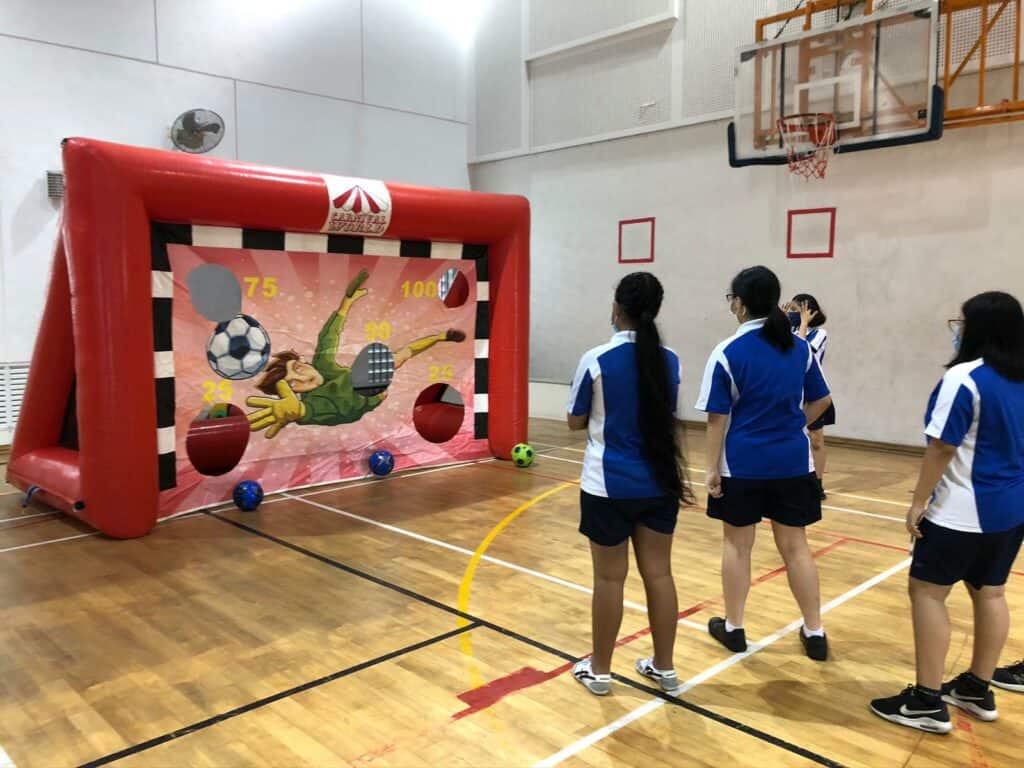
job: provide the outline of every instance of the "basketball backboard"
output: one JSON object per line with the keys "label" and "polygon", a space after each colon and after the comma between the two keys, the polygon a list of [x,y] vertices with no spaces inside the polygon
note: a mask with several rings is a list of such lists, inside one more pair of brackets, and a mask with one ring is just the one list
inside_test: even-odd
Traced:
{"label": "basketball backboard", "polygon": [[736,58],[736,116],[728,131],[730,164],[735,167],[764,164],[784,164],[788,161],[777,121],[786,115],[827,112],[835,117],[838,136],[836,152],[848,152],[939,139],[943,133],[943,90],[936,85],[939,3],[935,0],[922,0],[894,10],[886,10],[739,48]]}

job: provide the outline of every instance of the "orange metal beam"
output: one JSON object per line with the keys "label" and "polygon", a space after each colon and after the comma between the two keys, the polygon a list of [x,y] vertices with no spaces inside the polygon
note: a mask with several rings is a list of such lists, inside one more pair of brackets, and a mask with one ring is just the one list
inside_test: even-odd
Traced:
{"label": "orange metal beam", "polygon": [[1015,37],[1013,79],[1013,100],[1017,101],[1020,97],[1021,46],[1021,10],[1022,12],[1021,0],[1015,0]]}
{"label": "orange metal beam", "polygon": [[1024,120],[1024,111],[986,118],[982,118],[970,120],[946,121],[944,127],[947,129],[970,127],[976,127],[1006,123]]}
{"label": "orange metal beam", "polygon": [[[998,21],[1002,13],[1009,4],[1009,0],[993,0],[993,2],[1001,2],[1000,7],[988,22],[987,26],[983,25],[981,32],[978,39],[963,59],[956,71],[949,80],[950,86],[954,83],[965,68],[973,56],[983,44],[986,40],[988,34]],[[951,40],[947,40],[947,46],[952,45]],[[984,6],[987,9],[988,2]]]}
{"label": "orange metal beam", "polygon": [[[944,87],[947,95],[980,48],[979,65],[978,106],[961,109],[947,109],[945,115],[947,127],[954,128],[1024,120],[1024,102],[1021,98],[1022,49],[1024,45],[1022,41],[1022,0],[941,0],[940,13],[945,14]],[[988,57],[988,39],[1003,13],[1012,3],[1015,10],[1015,49],[1012,94],[1012,99],[995,104],[985,104]],[[813,15],[863,4],[865,17],[875,11],[875,0],[810,0],[803,7],[756,20],[755,40],[764,43],[766,27],[802,18],[804,30],[812,29]],[[981,9],[981,29],[977,40],[954,71],[952,71],[953,14],[960,12]],[[1000,6],[989,15],[992,4]]]}
{"label": "orange metal beam", "polygon": [[988,116],[994,116],[1011,113],[1018,111],[1024,110],[1024,101],[1008,101],[997,104],[946,110],[946,119],[951,120],[977,118]]}
{"label": "orange metal beam", "polygon": [[[987,50],[988,34],[991,28],[988,26],[989,7],[986,3],[981,9],[980,55],[978,77],[978,106],[983,106],[985,102],[985,82],[987,62]],[[993,28],[998,15],[1008,6],[1008,0],[999,9],[993,19]]]}
{"label": "orange metal beam", "polygon": [[[755,42],[764,42],[764,31],[765,27],[803,17],[807,18],[804,29],[811,30],[811,20],[814,14],[820,13],[861,3],[864,0],[811,0],[805,6],[798,9],[779,13],[772,16],[765,17],[757,20],[755,30]],[[873,0],[868,0],[866,8],[873,7]]]}
{"label": "orange metal beam", "polygon": [[998,2],[1003,2],[1003,0],[942,0],[941,5],[941,13],[954,13],[966,10],[971,10],[988,5],[992,5]]}

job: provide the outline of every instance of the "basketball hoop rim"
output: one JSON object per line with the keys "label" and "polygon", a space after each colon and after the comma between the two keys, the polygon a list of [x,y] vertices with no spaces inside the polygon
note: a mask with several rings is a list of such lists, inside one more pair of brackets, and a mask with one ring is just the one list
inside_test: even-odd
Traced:
{"label": "basketball hoop rim", "polygon": [[785,115],[777,119],[780,127],[787,128],[791,128],[791,121],[806,121],[813,119],[819,124],[835,123],[836,121],[834,114],[825,112],[809,112],[807,113],[800,113]]}
{"label": "basketball hoop rim", "polygon": [[838,132],[834,114],[825,112],[808,112],[782,116],[777,121],[780,141],[786,146],[788,164],[792,173],[802,176],[806,179],[815,178],[823,179],[827,168],[829,155],[836,151]]}

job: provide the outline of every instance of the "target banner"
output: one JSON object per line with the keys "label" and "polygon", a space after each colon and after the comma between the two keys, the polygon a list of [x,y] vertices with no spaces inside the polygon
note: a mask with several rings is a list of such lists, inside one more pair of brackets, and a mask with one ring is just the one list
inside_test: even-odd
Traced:
{"label": "target banner", "polygon": [[258,481],[268,493],[367,475],[367,459],[379,449],[393,453],[397,469],[488,457],[488,443],[474,436],[475,348],[477,285],[475,262],[389,256],[173,245],[167,247],[173,279],[165,291],[172,300],[175,487],[164,492],[163,515],[224,502],[241,479]]}

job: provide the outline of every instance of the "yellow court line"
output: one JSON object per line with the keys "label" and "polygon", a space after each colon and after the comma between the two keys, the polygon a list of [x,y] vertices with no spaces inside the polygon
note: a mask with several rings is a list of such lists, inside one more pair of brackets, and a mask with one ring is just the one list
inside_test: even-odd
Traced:
{"label": "yellow court line", "polygon": [[[458,592],[458,609],[464,613],[469,613],[470,594],[473,580],[478,564],[489,547],[501,532],[520,515],[543,500],[565,489],[576,487],[575,483],[567,482],[548,490],[531,499],[520,506],[494,526],[481,542],[474,552],[465,570]],[[460,617],[459,627],[467,625],[469,621]]]}
{"label": "yellow court line", "polygon": [[[520,506],[494,526],[477,547],[468,563],[459,587],[457,607],[463,613],[469,613],[470,596],[473,581],[477,567],[488,548],[502,531],[519,516],[543,500],[567,488],[574,488],[577,484],[566,482],[531,499]],[[472,659],[473,651],[470,633],[464,633],[459,637],[460,649],[464,655]],[[471,664],[469,672],[471,687],[476,688],[483,684],[476,664]],[[462,627],[470,623],[467,619],[460,617],[457,626]]]}

